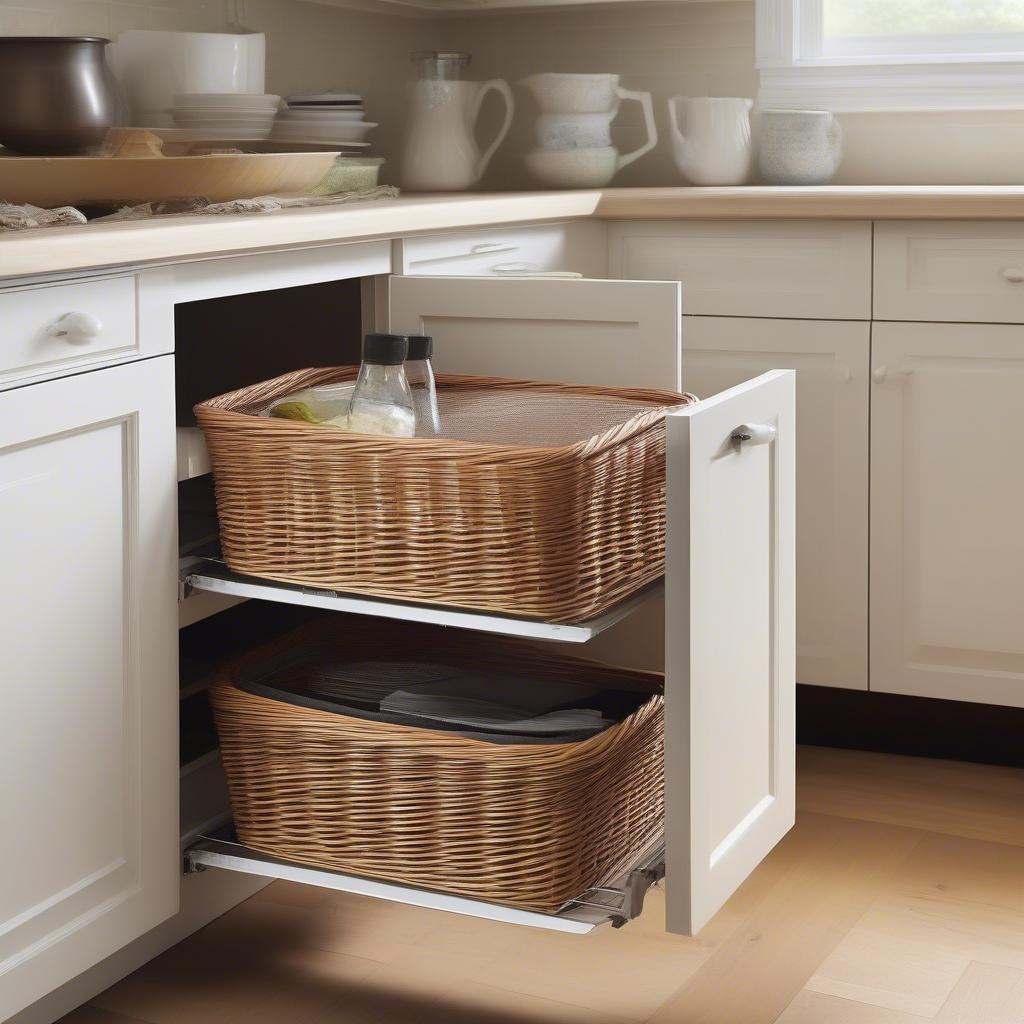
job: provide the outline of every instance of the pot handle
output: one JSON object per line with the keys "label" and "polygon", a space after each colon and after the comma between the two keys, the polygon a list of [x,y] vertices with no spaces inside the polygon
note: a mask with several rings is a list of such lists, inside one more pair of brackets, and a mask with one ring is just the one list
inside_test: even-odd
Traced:
{"label": "pot handle", "polygon": [[477,92],[473,113],[473,122],[476,123],[485,95],[492,90],[498,92],[504,99],[506,108],[504,121],[496,137],[478,160],[475,171],[477,181],[481,178],[496,151],[505,138],[511,126],[514,112],[514,99],[508,83],[502,79],[496,79],[481,83]]}
{"label": "pot handle", "polygon": [[616,167],[616,172],[627,166],[654,148],[659,140],[653,110],[652,96],[650,92],[627,90],[618,85],[615,90],[620,98],[626,100],[634,100],[640,103],[643,111],[647,137],[647,141],[633,152],[619,156]]}

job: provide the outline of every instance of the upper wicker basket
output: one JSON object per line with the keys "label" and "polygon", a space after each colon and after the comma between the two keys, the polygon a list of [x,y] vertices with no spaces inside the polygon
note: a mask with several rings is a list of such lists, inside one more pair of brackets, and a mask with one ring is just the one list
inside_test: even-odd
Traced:
{"label": "upper wicker basket", "polygon": [[696,401],[693,396],[653,390],[617,389],[451,375],[438,376],[438,397],[444,437],[400,438],[353,434],[331,428],[259,415],[276,399],[309,386],[352,380],[355,367],[302,370],[209,400],[194,407],[205,435],[215,481],[223,552],[231,570],[285,582],[400,600],[458,606],[567,623],[595,616],[662,575],[664,556],[665,471],[665,415],[670,409]]}

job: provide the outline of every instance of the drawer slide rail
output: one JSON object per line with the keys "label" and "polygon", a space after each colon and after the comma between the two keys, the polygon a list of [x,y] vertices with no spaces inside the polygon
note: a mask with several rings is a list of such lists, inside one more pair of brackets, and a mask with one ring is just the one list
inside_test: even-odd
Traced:
{"label": "drawer slide rail", "polygon": [[449,607],[394,601],[295,585],[234,573],[219,559],[211,558],[188,559],[181,569],[180,597],[184,599],[197,590],[242,598],[253,599],[467,629],[501,635],[576,643],[585,643],[626,617],[664,589],[663,581],[658,581],[639,591],[598,617],[579,623],[556,623]]}
{"label": "drawer slide rail", "polygon": [[272,857],[249,848],[240,843],[231,825],[215,833],[200,837],[184,853],[184,870],[187,875],[212,867],[277,879],[283,879],[405,904],[509,923],[579,934],[585,934],[606,923],[618,928],[642,913],[646,892],[664,876],[664,843],[660,840],[645,851],[635,864],[605,885],[588,890],[566,904],[555,914],[529,911],[490,902],[298,864]]}

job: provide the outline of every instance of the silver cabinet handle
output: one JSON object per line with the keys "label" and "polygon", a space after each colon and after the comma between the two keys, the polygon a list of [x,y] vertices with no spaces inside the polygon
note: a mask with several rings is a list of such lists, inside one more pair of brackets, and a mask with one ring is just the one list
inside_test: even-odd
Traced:
{"label": "silver cabinet handle", "polygon": [[86,343],[100,336],[103,330],[103,322],[93,314],[82,312],[72,312],[61,317],[47,329],[47,335],[54,337],[61,338],[76,344]]}
{"label": "silver cabinet handle", "polygon": [[733,441],[748,443],[752,445],[760,445],[769,443],[775,440],[777,435],[777,428],[771,424],[742,424],[732,432],[731,437]]}
{"label": "silver cabinet handle", "polygon": [[1024,283],[1024,267],[1015,266],[1004,268],[1001,272],[1002,277],[1009,283],[1015,284]]}

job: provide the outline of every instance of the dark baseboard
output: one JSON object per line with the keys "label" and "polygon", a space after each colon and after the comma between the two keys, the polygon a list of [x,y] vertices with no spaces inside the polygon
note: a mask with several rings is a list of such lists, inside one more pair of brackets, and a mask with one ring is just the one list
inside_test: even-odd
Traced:
{"label": "dark baseboard", "polygon": [[908,696],[799,685],[797,689],[797,737],[798,743],[976,762],[1024,768],[1024,709]]}

